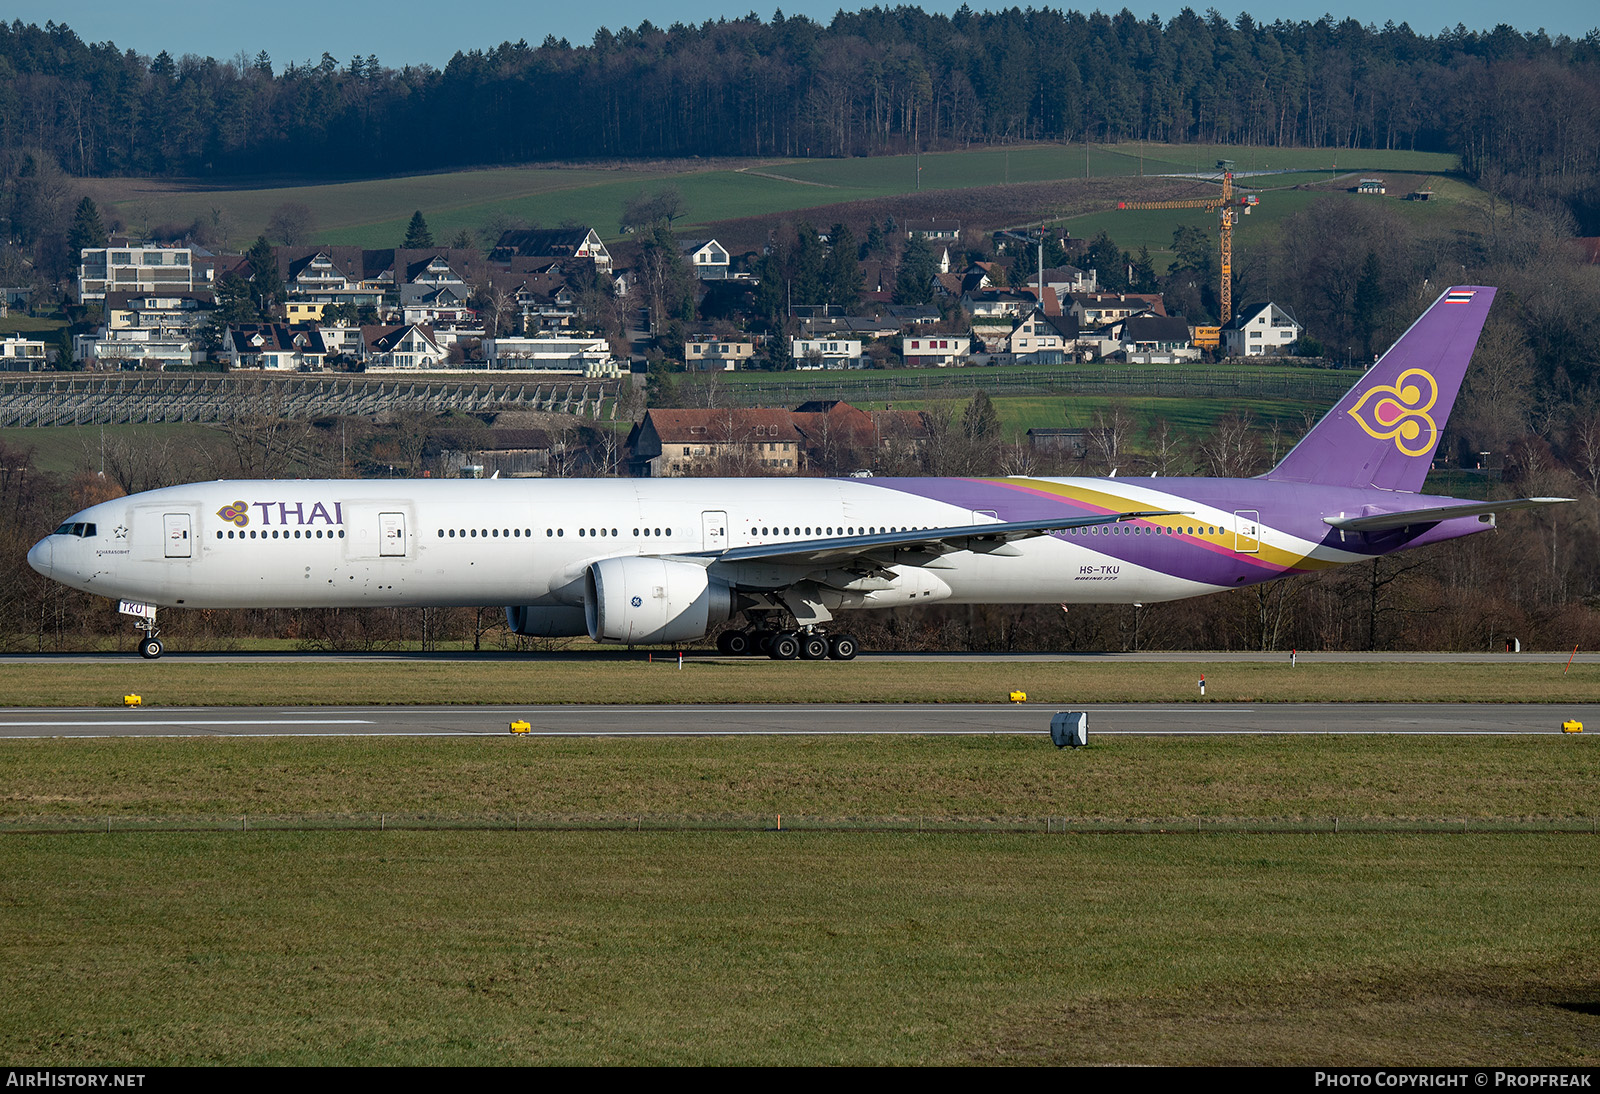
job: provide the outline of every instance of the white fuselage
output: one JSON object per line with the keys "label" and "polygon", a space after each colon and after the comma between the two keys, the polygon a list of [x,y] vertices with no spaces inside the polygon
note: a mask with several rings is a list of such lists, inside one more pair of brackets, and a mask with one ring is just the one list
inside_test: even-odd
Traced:
{"label": "white fuselage", "polygon": [[[167,607],[574,605],[582,602],[584,570],[599,559],[621,556],[676,556],[725,548],[987,522],[994,514],[852,480],[322,480],[220,481],[167,488],[96,505],[71,519],[94,530],[93,535],[53,536],[36,548],[53,577],[85,591]],[[1016,542],[1000,554],[960,552],[930,566],[901,568],[906,598],[888,588],[851,607],[887,606],[912,599],[999,603],[1159,601],[1214,591],[1228,584],[1183,578],[1140,563],[1137,551],[1112,559],[1096,547],[1110,544],[1083,529]],[[1132,505],[1185,510],[1188,546],[1209,541],[1219,555],[1231,554],[1239,541],[1235,514],[1122,483],[1119,491]],[[1256,536],[1295,557],[1326,550],[1262,526]],[[780,583],[758,562],[742,568],[757,584]],[[1148,540],[1152,563],[1165,543],[1158,533]],[[1078,480],[1103,492],[1107,480]]]}

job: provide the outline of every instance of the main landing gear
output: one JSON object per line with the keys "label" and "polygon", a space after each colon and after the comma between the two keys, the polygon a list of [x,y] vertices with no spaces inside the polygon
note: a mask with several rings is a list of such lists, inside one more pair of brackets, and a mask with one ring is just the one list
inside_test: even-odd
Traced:
{"label": "main landing gear", "polygon": [[814,660],[831,659],[845,661],[855,659],[859,646],[854,636],[845,634],[827,635],[817,630],[785,631],[763,628],[753,628],[744,630],[723,632],[716,640],[718,652],[731,656],[765,654],[775,660]]}

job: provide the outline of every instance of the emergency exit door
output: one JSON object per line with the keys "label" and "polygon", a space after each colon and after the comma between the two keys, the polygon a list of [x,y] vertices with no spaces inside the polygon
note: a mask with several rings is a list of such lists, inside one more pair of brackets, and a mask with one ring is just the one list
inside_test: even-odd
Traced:
{"label": "emergency exit door", "polygon": [[401,513],[380,513],[379,517],[380,521],[380,556],[405,556],[407,552],[406,528],[405,515]]}

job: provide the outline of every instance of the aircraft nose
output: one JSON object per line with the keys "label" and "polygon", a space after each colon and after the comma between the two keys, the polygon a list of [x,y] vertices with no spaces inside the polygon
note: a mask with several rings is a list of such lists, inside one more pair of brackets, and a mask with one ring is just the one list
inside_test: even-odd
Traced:
{"label": "aircraft nose", "polygon": [[35,545],[27,554],[27,562],[35,571],[46,577],[53,577],[52,560],[52,546],[48,536]]}

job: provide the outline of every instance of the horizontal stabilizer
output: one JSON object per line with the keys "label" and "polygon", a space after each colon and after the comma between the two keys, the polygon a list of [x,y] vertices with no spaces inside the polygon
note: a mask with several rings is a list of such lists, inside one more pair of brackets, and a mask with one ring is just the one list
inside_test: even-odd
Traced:
{"label": "horizontal stabilizer", "polygon": [[1378,513],[1357,517],[1325,517],[1323,522],[1339,530],[1369,533],[1438,523],[1445,520],[1467,517],[1491,515],[1503,512],[1569,503],[1574,499],[1562,498],[1524,498],[1510,500],[1419,509],[1390,513]]}

